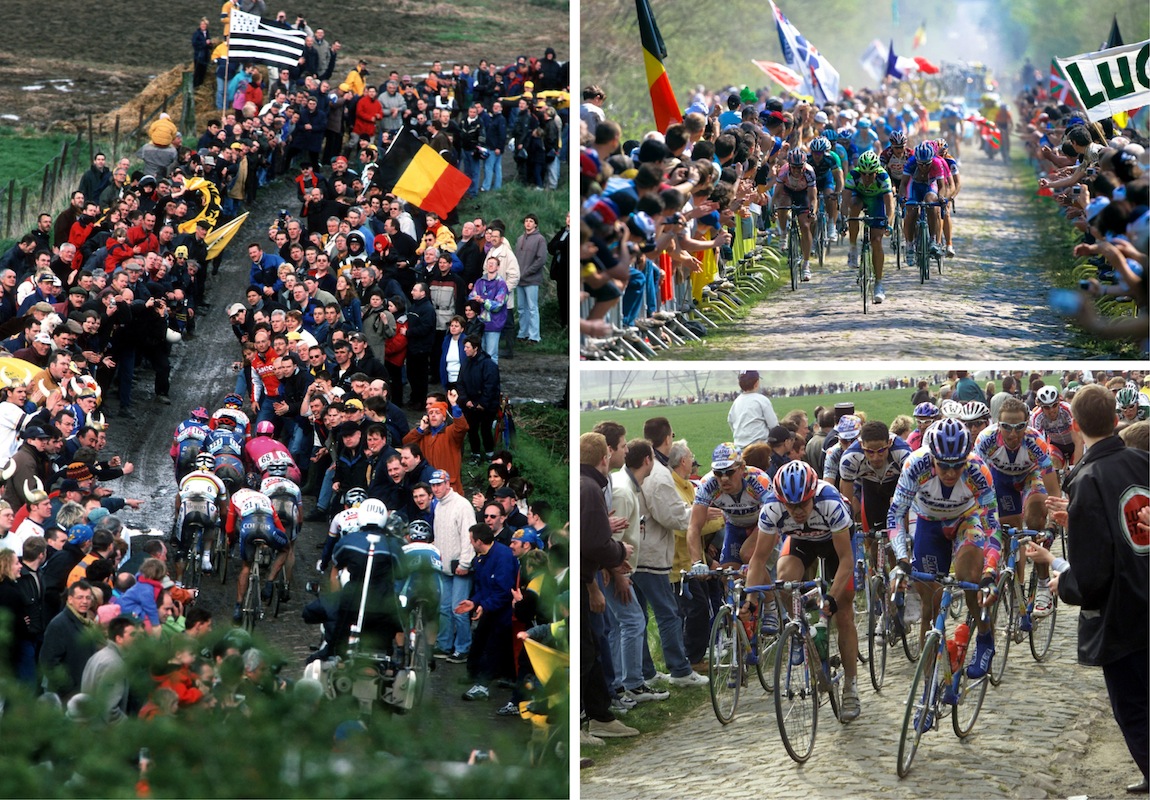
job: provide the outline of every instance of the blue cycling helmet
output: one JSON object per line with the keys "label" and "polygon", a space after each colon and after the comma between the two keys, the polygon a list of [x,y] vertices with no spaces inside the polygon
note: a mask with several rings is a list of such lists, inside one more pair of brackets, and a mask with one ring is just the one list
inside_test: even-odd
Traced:
{"label": "blue cycling helmet", "polygon": [[802,461],[789,461],[780,468],[773,479],[773,488],[775,495],[788,505],[800,505],[814,496],[818,477],[813,467]]}
{"label": "blue cycling helmet", "polygon": [[832,127],[828,127],[823,131],[822,136],[832,143],[837,140],[838,136],[838,132]]}
{"label": "blue cycling helmet", "polygon": [[962,461],[969,454],[972,442],[969,431],[963,423],[956,419],[946,419],[935,423],[927,430],[924,438],[933,457],[937,460],[948,462]]}
{"label": "blue cycling helmet", "polygon": [[939,408],[929,401],[918,404],[914,409],[913,416],[917,418],[937,418],[940,414]]}
{"label": "blue cycling helmet", "polygon": [[831,148],[831,144],[829,140],[820,136],[812,141],[810,145],[811,153],[827,153]]}
{"label": "blue cycling helmet", "polygon": [[857,120],[856,127],[863,130],[871,128],[871,123],[869,119],[864,117]]}
{"label": "blue cycling helmet", "polygon": [[936,153],[934,146],[930,141],[925,141],[916,146],[914,153],[915,157],[918,162],[929,162],[935,157]]}
{"label": "blue cycling helmet", "polygon": [[224,407],[232,407],[238,409],[243,408],[243,400],[238,394],[233,393],[226,395],[223,401]]}

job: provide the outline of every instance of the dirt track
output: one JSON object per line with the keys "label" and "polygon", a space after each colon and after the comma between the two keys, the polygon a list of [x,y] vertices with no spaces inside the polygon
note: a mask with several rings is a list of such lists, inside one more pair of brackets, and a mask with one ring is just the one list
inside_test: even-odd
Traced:
{"label": "dirt track", "polygon": [[888,255],[884,278],[887,300],[864,315],[853,269],[846,268],[847,247],[837,244],[821,270],[814,261],[812,282],[800,283],[796,293],[785,288],[774,293],[745,320],[737,323],[738,335],[709,342],[691,358],[852,359],[1042,359],[1079,357],[1083,353],[1066,343],[1070,336],[1062,321],[1046,305],[1047,282],[1034,245],[1035,232],[1020,181],[999,160],[992,163],[971,148],[962,162],[962,186],[953,230],[957,258],[944,259],[941,278],[936,272],[925,285],[920,285],[917,268],[894,269],[894,259]]}

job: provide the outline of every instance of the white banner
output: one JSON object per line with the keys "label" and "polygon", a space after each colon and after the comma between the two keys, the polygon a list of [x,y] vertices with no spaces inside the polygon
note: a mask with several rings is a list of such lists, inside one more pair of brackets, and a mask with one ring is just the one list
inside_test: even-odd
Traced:
{"label": "white banner", "polygon": [[1150,40],[1142,42],[1056,60],[1086,112],[1089,120],[1096,121],[1108,118],[1118,113],[1150,104],[1150,75],[1147,70],[1150,57]]}
{"label": "white banner", "polygon": [[812,96],[817,105],[838,100],[839,92],[839,74],[819,52],[816,47],[807,40],[771,0],[770,4],[776,22],[781,48],[785,62],[803,78],[805,84],[798,93]]}
{"label": "white banner", "polygon": [[886,46],[875,38],[860,58],[859,62],[861,66],[873,80],[880,83],[885,78],[887,71],[888,51]]}

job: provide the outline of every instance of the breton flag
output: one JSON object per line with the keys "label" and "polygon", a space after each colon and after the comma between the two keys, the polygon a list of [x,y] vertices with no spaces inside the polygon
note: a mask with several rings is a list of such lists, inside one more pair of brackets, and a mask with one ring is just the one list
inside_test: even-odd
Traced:
{"label": "breton flag", "polygon": [[429,146],[422,143],[412,130],[397,137],[382,158],[370,182],[386,193],[392,193],[423,210],[435,212],[442,220],[457,206],[471,184],[470,179],[458,169],[452,166]]}
{"label": "breton flag", "polygon": [[265,23],[258,16],[242,12],[238,8],[231,11],[231,25],[228,43],[228,59],[250,59],[262,63],[279,65],[290,68],[297,67],[304,50],[306,34],[302,31],[291,28],[283,28]]}
{"label": "breton flag", "polygon": [[652,103],[657,130],[664,133],[672,123],[682,122],[682,114],[662,62],[667,56],[665,45],[657,26],[648,0],[636,0],[637,13],[643,51],[644,65]]}
{"label": "breton flag", "polygon": [[785,62],[803,77],[804,85],[801,94],[812,96],[816,104],[821,105],[828,102],[837,101],[839,94],[839,74],[819,52],[816,47],[805,39],[802,35],[771,0],[770,4],[776,22],[781,48]]}

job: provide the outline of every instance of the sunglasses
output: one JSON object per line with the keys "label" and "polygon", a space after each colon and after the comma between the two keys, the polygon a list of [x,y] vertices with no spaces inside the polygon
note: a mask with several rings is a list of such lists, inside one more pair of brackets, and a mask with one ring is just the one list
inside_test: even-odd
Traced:
{"label": "sunglasses", "polygon": [[872,455],[877,455],[886,452],[890,449],[889,445],[876,448],[867,448],[865,447],[861,448],[865,454]]}
{"label": "sunglasses", "polygon": [[719,478],[723,478],[732,477],[737,471],[739,467],[732,467],[725,469],[714,469],[714,475]]}
{"label": "sunglasses", "polygon": [[999,427],[1005,431],[1015,433],[1024,431],[1028,426],[1028,422],[1010,423],[999,422]]}
{"label": "sunglasses", "polygon": [[940,470],[951,471],[955,471],[963,469],[968,463],[966,459],[959,461],[946,461],[936,460],[935,463]]}
{"label": "sunglasses", "polygon": [[487,519],[493,519],[498,518],[502,515],[494,514],[484,514],[484,518]]}

